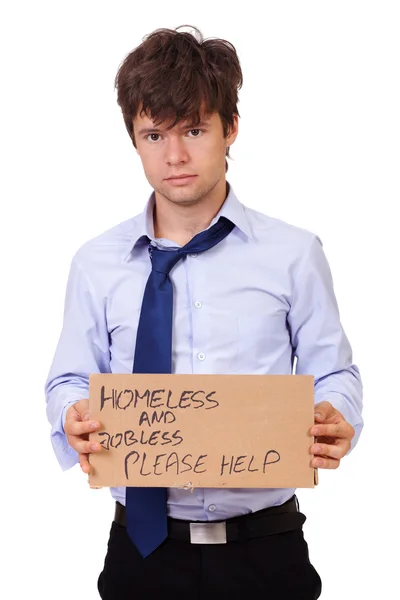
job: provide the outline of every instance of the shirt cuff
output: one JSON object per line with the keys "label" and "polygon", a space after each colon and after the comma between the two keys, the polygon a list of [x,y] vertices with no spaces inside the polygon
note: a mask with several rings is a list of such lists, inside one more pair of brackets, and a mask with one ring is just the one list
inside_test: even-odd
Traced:
{"label": "shirt cuff", "polygon": [[49,412],[51,409],[50,420],[52,425],[51,432],[51,442],[58,461],[62,469],[66,470],[75,465],[78,461],[78,453],[72,449],[68,442],[64,429],[66,414],[71,405],[83,398],[81,389],[68,394],[68,401],[60,395],[58,398],[54,398],[50,406],[48,406]]}
{"label": "shirt cuff", "polygon": [[63,409],[61,415],[61,433],[65,434],[65,431],[64,426],[65,428],[66,415],[71,405],[75,404],[78,400],[76,399],[68,402]]}
{"label": "shirt cuff", "polygon": [[351,405],[342,394],[335,392],[330,392],[326,393],[323,393],[321,397],[315,396],[315,404],[325,401],[330,402],[334,408],[338,410],[349,424],[354,428],[355,434],[351,442],[350,449],[347,454],[349,454],[354,448],[357,443],[363,428],[363,420],[361,416]]}

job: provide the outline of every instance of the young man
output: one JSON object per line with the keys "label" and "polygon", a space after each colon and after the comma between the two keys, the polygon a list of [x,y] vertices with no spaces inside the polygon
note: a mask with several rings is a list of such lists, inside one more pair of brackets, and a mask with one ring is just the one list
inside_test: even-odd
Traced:
{"label": "young man", "polygon": [[[154,190],[142,213],[83,245],[73,259],[67,290],[64,325],[46,386],[53,446],[63,469],[79,462],[84,473],[90,472],[89,453],[102,450],[98,444],[88,442],[88,434],[100,426],[88,419],[88,374],[98,372],[291,374],[297,356],[296,373],[315,375],[315,425],[310,434],[318,437],[311,449],[313,466],[334,469],[357,440],[362,428],[362,387],[358,369],[351,361],[351,349],[340,322],[329,268],[318,237],[241,205],[226,179],[226,157],[238,134],[237,94],[242,82],[241,68],[234,47],[224,40],[206,40],[178,30],[156,30],[124,60],[117,75],[118,100],[130,136],[142,162],[145,175]],[[306,518],[299,512],[293,489],[172,489],[113,488],[111,492],[117,504],[104,569],[97,582],[101,598],[114,600],[137,597],[157,598],[162,591],[174,598],[223,598],[316,599],[321,593],[321,580],[310,562],[301,526]],[[211,532],[215,521],[222,522],[227,542],[198,544],[189,523],[206,522],[205,532]]]}

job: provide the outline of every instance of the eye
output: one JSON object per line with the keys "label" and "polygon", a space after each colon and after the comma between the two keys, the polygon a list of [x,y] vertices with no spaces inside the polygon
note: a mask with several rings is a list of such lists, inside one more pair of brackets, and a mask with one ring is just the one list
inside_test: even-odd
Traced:
{"label": "eye", "polygon": [[161,135],[156,133],[152,133],[148,135],[147,134],[146,139],[152,143],[159,141],[160,136]]}
{"label": "eye", "polygon": [[191,134],[195,134],[192,136],[189,137],[198,137],[202,134],[202,130],[200,129],[192,129],[187,133]]}

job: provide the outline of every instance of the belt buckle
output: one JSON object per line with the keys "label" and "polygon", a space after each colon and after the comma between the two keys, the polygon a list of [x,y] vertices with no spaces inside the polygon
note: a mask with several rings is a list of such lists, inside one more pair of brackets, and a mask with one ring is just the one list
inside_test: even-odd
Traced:
{"label": "belt buckle", "polygon": [[223,544],[227,543],[226,522],[208,522],[204,523],[190,523],[190,542],[193,544]]}

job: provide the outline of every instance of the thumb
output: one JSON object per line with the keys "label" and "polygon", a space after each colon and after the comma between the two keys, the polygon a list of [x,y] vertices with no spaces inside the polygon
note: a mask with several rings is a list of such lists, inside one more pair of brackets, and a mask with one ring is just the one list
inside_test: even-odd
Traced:
{"label": "thumb", "polygon": [[328,418],[332,415],[334,410],[332,405],[328,402],[327,401],[323,401],[315,405],[315,420],[322,422]]}
{"label": "thumb", "polygon": [[89,420],[90,417],[89,412],[89,400],[87,399],[83,399],[78,401],[73,405],[76,412],[79,416],[80,420],[84,421]]}

